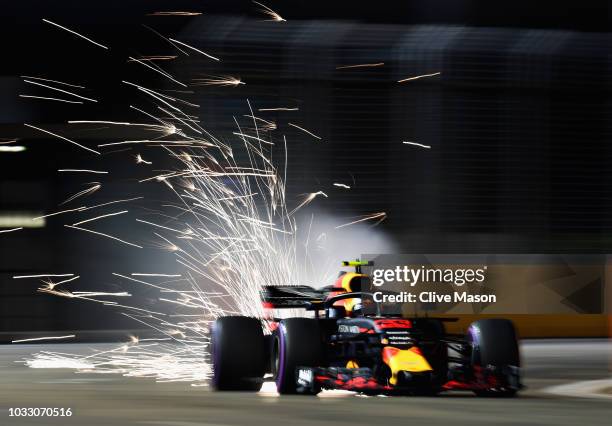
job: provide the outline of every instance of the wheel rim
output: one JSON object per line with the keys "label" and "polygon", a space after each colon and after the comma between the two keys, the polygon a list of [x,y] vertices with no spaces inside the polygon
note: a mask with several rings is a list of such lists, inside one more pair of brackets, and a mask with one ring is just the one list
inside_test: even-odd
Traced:
{"label": "wheel rim", "polygon": [[275,346],[277,355],[275,358],[275,365],[276,373],[275,378],[277,389],[281,389],[284,381],[285,361],[286,342],[285,341],[284,325],[281,323],[278,328],[278,332]]}

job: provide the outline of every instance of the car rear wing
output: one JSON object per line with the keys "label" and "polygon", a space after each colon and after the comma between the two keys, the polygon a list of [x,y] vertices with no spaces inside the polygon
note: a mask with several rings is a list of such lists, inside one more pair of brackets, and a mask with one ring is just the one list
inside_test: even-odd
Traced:
{"label": "car rear wing", "polygon": [[264,286],[261,291],[261,298],[262,302],[272,308],[310,308],[314,304],[323,303],[330,292],[328,288],[320,289],[316,289],[310,286],[296,285],[287,285],[285,286]]}

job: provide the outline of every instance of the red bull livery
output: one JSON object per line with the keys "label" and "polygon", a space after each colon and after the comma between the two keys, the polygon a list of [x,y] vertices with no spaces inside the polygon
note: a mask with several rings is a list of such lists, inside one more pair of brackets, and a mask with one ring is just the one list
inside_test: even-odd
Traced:
{"label": "red bull livery", "polygon": [[[479,396],[513,397],[522,387],[520,377],[520,359],[516,333],[512,323],[505,319],[482,319],[471,324],[465,336],[445,332],[445,322],[457,320],[451,318],[403,317],[399,305],[378,303],[369,291],[369,277],[362,272],[362,266],[370,266],[372,262],[352,261],[342,263],[355,268],[355,272],[343,272],[332,286],[316,289],[306,286],[268,286],[262,290],[262,301],[271,314],[262,319],[237,316],[221,317],[215,323],[212,330],[213,386],[218,390],[258,391],[265,380],[273,380],[280,394],[316,394],[323,389],[340,389],[372,394],[415,395],[433,395],[450,390],[472,391]],[[311,317],[274,318],[273,311],[286,308],[310,310]]]}

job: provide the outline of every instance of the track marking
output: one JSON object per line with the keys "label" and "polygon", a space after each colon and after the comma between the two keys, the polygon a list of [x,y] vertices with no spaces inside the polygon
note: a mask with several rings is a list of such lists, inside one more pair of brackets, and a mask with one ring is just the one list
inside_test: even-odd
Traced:
{"label": "track marking", "polygon": [[564,396],[584,398],[591,398],[612,400],[612,394],[607,394],[601,393],[604,389],[612,387],[612,378],[605,379],[575,382],[548,387],[541,390],[542,392]]}

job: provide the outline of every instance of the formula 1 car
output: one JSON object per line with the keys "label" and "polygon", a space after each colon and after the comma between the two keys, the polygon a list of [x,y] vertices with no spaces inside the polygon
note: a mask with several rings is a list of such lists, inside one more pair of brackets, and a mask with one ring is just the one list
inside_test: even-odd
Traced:
{"label": "formula 1 car", "polygon": [[397,305],[386,305],[375,302],[374,294],[366,291],[369,277],[360,270],[372,262],[352,261],[342,265],[355,267],[355,272],[343,272],[334,285],[320,289],[304,286],[266,286],[261,293],[264,306],[270,309],[302,308],[313,312],[313,318],[296,317],[281,319],[271,317],[262,319],[240,316],[228,316],[217,319],[212,330],[213,387],[217,390],[258,391],[266,379],[275,381],[279,394],[316,394],[323,389],[341,389],[370,394],[401,394],[434,395],[446,390],[469,390],[480,396],[514,396],[521,388],[519,351],[515,329],[511,321],[504,319],[484,319],[472,322],[465,336],[446,333],[444,323],[457,318],[402,317]]}

